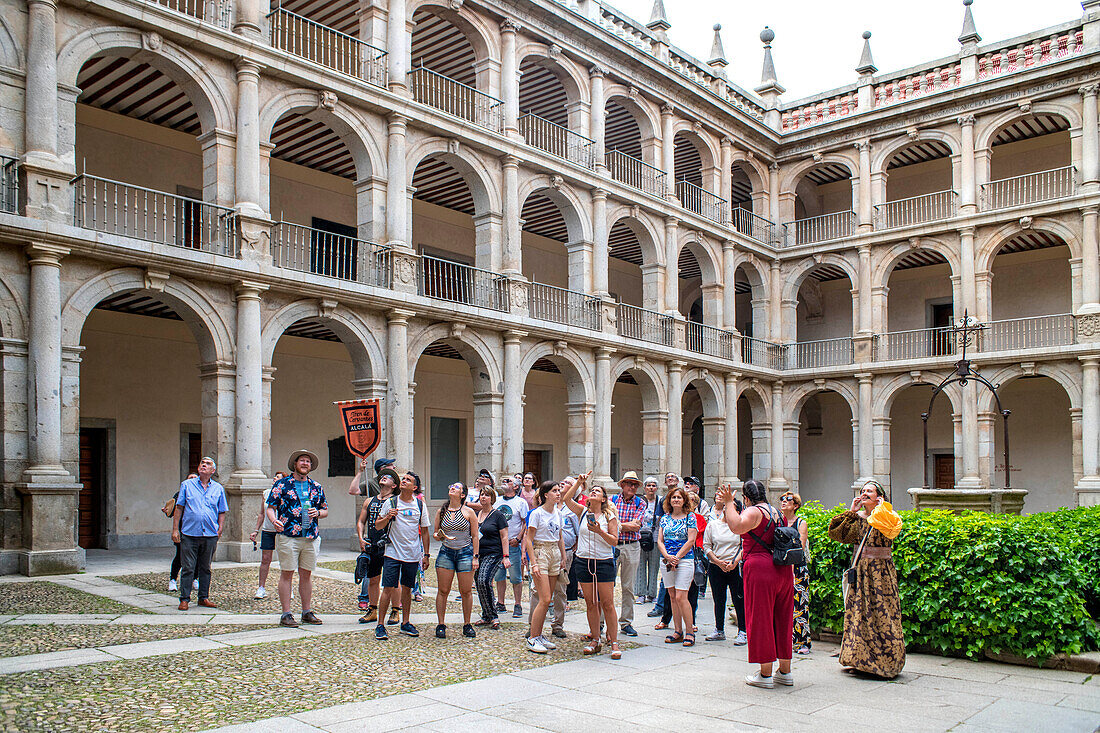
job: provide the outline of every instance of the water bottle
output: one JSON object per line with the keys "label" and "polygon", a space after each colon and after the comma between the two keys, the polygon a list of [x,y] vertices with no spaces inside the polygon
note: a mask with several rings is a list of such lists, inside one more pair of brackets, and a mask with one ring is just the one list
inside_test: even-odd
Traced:
{"label": "water bottle", "polygon": [[311,504],[308,498],[305,498],[302,504],[302,536],[305,537],[311,526],[313,521],[308,512],[311,507]]}

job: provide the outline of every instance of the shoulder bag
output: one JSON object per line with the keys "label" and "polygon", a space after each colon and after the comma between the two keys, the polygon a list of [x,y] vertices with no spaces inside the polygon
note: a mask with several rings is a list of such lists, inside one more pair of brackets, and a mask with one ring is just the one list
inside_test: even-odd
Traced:
{"label": "shoulder bag", "polygon": [[[749,535],[771,552],[774,564],[780,566],[805,564],[807,560],[798,530],[791,526],[777,526],[774,531],[772,544],[767,544],[754,531],[750,531]],[[775,520],[770,510],[768,516],[768,523],[765,527],[764,533]]]}
{"label": "shoulder bag", "polygon": [[870,526],[869,525],[856,551],[853,555],[851,566],[845,571],[842,577],[842,599],[846,606],[847,598],[851,590],[855,588],[857,581],[856,567],[861,556],[864,547],[870,533]]}

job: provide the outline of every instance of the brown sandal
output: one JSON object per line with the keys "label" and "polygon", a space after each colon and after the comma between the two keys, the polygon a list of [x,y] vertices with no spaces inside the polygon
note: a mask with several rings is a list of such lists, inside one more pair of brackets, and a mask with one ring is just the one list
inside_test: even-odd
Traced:
{"label": "brown sandal", "polygon": [[610,658],[613,660],[618,660],[622,658],[622,653],[618,642],[611,642],[611,651]]}
{"label": "brown sandal", "polygon": [[658,622],[654,627],[655,630],[660,630],[667,629],[669,625],[663,622]]}
{"label": "brown sandal", "polygon": [[665,643],[670,644],[681,643],[684,639],[684,634],[681,632],[675,632],[675,633],[666,637]]}
{"label": "brown sandal", "polygon": [[602,650],[602,646],[597,640],[584,647],[582,651],[583,655],[588,656],[597,654]]}

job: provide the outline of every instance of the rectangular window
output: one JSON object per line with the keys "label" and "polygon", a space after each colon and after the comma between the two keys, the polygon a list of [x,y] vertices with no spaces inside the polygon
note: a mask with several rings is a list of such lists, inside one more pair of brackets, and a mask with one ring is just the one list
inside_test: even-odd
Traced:
{"label": "rectangular window", "polygon": [[345,439],[341,436],[328,441],[328,468],[327,475],[331,477],[338,476],[352,476],[356,473],[355,464],[355,458],[348,449]]}
{"label": "rectangular window", "polygon": [[316,217],[312,217],[312,224],[310,254],[310,272],[347,280],[356,281],[358,273],[358,233],[356,227],[350,226]]}
{"label": "rectangular window", "polygon": [[454,418],[438,417],[430,417],[430,486],[429,499],[434,500],[446,500],[448,487],[452,483],[462,480],[462,448],[463,420]]}

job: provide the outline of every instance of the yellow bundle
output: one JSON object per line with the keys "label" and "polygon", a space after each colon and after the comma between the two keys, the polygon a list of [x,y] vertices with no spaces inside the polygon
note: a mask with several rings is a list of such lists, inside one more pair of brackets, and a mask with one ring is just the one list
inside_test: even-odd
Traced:
{"label": "yellow bundle", "polygon": [[902,521],[889,502],[883,501],[873,510],[867,520],[870,525],[879,531],[890,540],[895,539],[900,533],[902,526]]}

